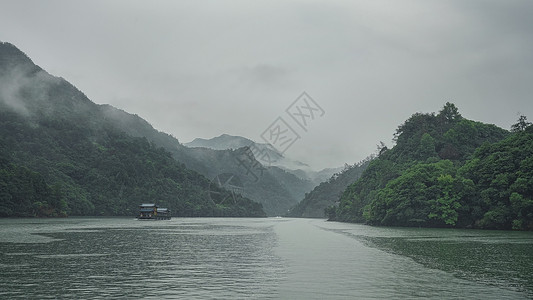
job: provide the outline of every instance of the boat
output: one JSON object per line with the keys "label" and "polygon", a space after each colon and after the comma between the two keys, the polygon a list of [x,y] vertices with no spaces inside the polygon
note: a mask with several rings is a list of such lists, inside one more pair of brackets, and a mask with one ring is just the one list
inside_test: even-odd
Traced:
{"label": "boat", "polygon": [[139,213],[137,217],[138,220],[170,220],[171,218],[171,210],[167,208],[159,207],[155,204],[149,203],[151,204],[141,204],[139,207]]}

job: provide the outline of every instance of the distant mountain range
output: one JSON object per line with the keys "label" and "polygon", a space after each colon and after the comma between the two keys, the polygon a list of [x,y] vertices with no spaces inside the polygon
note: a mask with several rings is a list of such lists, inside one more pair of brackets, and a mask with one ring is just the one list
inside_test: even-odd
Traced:
{"label": "distant mountain range", "polygon": [[205,148],[217,150],[225,150],[238,149],[244,147],[250,147],[256,156],[256,157],[264,166],[273,166],[278,167],[304,180],[308,180],[312,182],[316,185],[330,178],[333,174],[342,170],[342,167],[336,168],[328,168],[318,171],[314,171],[309,165],[299,161],[290,159],[286,157],[269,144],[265,143],[258,143],[245,137],[224,134],[210,139],[197,138],[190,142],[182,145],[192,148]]}

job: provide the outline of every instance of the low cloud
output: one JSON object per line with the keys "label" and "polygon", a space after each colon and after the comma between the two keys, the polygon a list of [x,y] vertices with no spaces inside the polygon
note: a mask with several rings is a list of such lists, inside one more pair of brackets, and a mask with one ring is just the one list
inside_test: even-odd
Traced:
{"label": "low cloud", "polygon": [[43,102],[48,100],[48,91],[51,85],[55,85],[59,83],[61,79],[50,75],[44,71],[39,69],[32,65],[22,64],[4,70],[0,74],[0,101],[15,112],[25,116],[29,116],[31,109],[30,104],[37,102]]}

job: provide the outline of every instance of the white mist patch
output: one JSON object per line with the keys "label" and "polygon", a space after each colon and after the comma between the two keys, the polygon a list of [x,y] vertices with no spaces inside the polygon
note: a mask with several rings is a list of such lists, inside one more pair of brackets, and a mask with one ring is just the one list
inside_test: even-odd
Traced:
{"label": "white mist patch", "polygon": [[43,70],[37,69],[33,66],[25,65],[19,65],[4,72],[0,73],[0,101],[6,105],[15,112],[28,117],[30,114],[28,107],[30,105],[29,101],[34,102],[43,102],[49,100],[48,91],[51,86],[59,84],[62,79],[52,76]]}

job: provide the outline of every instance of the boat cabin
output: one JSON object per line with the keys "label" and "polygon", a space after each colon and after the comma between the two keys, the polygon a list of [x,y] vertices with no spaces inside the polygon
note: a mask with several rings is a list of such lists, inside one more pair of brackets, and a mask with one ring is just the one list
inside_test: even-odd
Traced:
{"label": "boat cabin", "polygon": [[158,208],[157,215],[157,217],[158,219],[169,220],[171,219],[171,213],[170,209],[166,208]]}
{"label": "boat cabin", "polygon": [[141,204],[139,207],[139,214],[137,218],[140,220],[170,220],[171,218],[171,213],[170,209],[166,208],[160,208],[155,204],[150,204]]}

